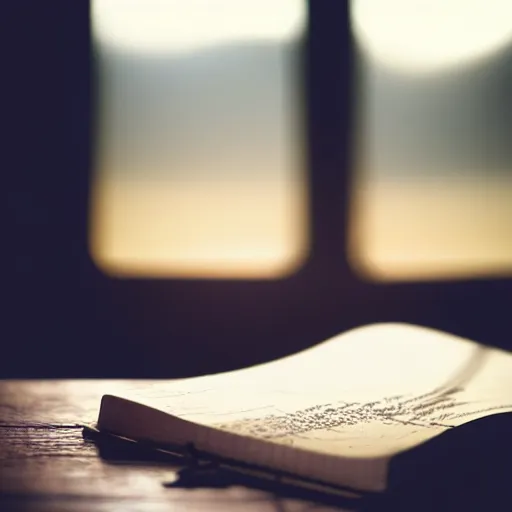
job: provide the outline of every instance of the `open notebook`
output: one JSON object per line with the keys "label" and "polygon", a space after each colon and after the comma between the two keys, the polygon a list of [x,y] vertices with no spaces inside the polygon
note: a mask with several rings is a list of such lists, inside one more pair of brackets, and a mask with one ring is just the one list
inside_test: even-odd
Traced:
{"label": "open notebook", "polygon": [[487,415],[512,410],[512,354],[430,329],[400,324],[383,324],[359,328],[338,336],[297,354],[258,366],[215,375],[149,384],[147,388],[124,397],[105,395],[102,400],[98,422],[99,430],[113,433],[136,440],[146,440],[166,445],[179,446],[192,445],[197,451],[362,491],[381,491],[387,487],[390,460],[398,454],[411,449],[453,427]]}

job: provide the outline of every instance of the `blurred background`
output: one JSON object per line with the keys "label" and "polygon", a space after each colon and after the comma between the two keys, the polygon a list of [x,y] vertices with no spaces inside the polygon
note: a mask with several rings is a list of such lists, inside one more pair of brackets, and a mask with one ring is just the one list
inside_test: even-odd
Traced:
{"label": "blurred background", "polygon": [[512,107],[512,8],[506,0],[478,1],[367,0],[311,2],[304,0],[108,0],[35,2],[23,0],[7,8],[8,56],[5,69],[7,234],[4,242],[7,305],[2,335],[4,355],[0,363],[0,377],[179,377],[246,366],[294,352],[357,325],[382,321],[405,321],[439,328],[489,344],[512,349],[512,330],[508,319],[512,294],[512,163],[509,118]]}

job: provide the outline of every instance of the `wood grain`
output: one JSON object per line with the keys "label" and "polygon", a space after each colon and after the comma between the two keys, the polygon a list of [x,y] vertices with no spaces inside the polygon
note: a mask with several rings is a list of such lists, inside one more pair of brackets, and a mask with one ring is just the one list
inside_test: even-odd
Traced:
{"label": "wood grain", "polygon": [[163,484],[174,479],[177,468],[166,464],[151,462],[111,463],[99,457],[95,444],[83,438],[81,424],[96,420],[101,394],[145,385],[135,381],[2,381],[0,385],[0,510],[53,511],[129,511],[133,510],[168,511],[213,511],[218,510],[271,511],[275,510],[289,512],[313,510],[318,511],[348,510],[297,499],[289,499],[259,490],[236,487],[217,489],[198,489],[166,488]]}

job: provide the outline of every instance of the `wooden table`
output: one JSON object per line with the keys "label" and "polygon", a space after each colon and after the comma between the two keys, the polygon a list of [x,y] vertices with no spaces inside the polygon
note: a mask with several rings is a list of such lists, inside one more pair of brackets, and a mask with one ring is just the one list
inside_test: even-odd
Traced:
{"label": "wooden table", "polygon": [[100,397],[107,392],[114,392],[125,386],[133,385],[133,381],[73,381],[0,381],[0,510],[53,511],[129,511],[133,510],[168,511],[212,511],[216,510],[273,511],[337,511],[350,509],[283,497],[264,491],[239,487],[220,489],[198,489],[166,488],[163,484],[173,479],[175,467],[154,462],[144,462],[124,464],[108,462],[100,457],[94,443],[83,438],[80,424],[94,422],[97,416]]}

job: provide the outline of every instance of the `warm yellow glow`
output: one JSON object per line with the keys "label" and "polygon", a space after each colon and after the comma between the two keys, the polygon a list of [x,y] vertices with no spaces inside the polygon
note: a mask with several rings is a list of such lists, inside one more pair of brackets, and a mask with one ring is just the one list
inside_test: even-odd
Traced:
{"label": "warm yellow glow", "polygon": [[301,182],[285,184],[263,182],[242,184],[219,183],[171,184],[145,183],[103,179],[97,185],[94,196],[91,248],[94,259],[103,270],[112,275],[124,276],[129,275],[227,278],[275,278],[291,273],[301,264],[306,252],[304,193]]}
{"label": "warm yellow glow", "polygon": [[103,43],[134,51],[164,52],[193,50],[227,42],[250,40],[285,40],[291,38],[303,28],[305,17],[305,6],[303,0],[261,0],[255,1],[233,0],[92,0],[92,17],[96,37]]}
{"label": "warm yellow glow", "polygon": [[435,71],[467,63],[494,53],[512,40],[512,2],[508,0],[352,0],[352,16],[353,28],[356,38],[364,50],[381,64],[411,72]]}
{"label": "warm yellow glow", "polygon": [[354,221],[351,232],[351,259],[355,267],[366,277],[380,281],[395,280],[407,280],[450,279],[510,274],[512,270],[512,239],[510,235],[512,214],[512,181],[504,178],[485,178],[479,180],[463,179],[379,181],[361,183],[354,191],[353,214]]}

